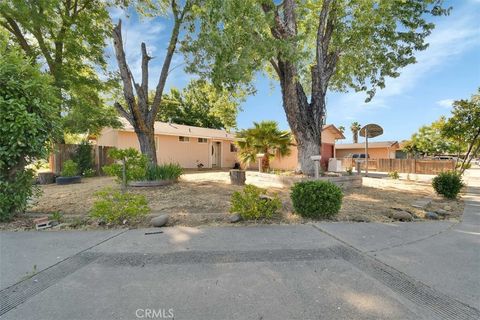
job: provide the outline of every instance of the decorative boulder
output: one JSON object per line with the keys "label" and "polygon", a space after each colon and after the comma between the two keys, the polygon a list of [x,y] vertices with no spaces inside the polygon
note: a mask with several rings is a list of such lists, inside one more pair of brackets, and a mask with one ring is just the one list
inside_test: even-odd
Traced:
{"label": "decorative boulder", "polygon": [[169,216],[165,214],[166,215],[162,215],[152,218],[150,222],[153,227],[161,227],[167,224]]}
{"label": "decorative boulder", "polygon": [[427,219],[434,220],[438,220],[439,218],[437,214],[438,213],[432,212],[426,212],[425,214],[425,218]]}
{"label": "decorative boulder", "polygon": [[242,220],[241,216],[239,214],[235,214],[231,216],[230,215],[229,221],[232,223],[236,223]]}
{"label": "decorative boulder", "polygon": [[389,215],[391,219],[402,221],[411,221],[412,219],[412,215],[409,213],[405,211],[395,211]]}

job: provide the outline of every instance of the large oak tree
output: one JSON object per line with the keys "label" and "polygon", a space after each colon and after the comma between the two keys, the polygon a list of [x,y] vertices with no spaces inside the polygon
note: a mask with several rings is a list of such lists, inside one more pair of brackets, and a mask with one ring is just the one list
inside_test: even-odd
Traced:
{"label": "large oak tree", "polygon": [[190,70],[210,78],[218,86],[250,85],[256,73],[261,70],[265,70],[280,83],[284,108],[288,122],[298,144],[298,170],[311,175],[314,169],[310,157],[321,153],[321,132],[326,112],[326,95],[328,90],[345,91],[352,88],[358,91],[366,91],[368,100],[372,98],[378,88],[384,88],[387,77],[397,77],[401,68],[415,62],[415,51],[427,49],[426,39],[434,27],[433,23],[427,20],[427,16],[447,14],[448,10],[442,8],[442,0],[391,0],[387,1],[371,0],[286,0],[282,1],[264,0],[204,0],[199,8],[200,23],[192,24],[192,38],[187,38],[184,47],[190,58]]}

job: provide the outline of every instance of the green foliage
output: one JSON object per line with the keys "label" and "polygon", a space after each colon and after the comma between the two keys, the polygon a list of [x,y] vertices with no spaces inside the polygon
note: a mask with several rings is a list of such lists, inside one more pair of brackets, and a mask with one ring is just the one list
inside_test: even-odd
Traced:
{"label": "green foliage", "polygon": [[332,217],[338,213],[341,207],[343,195],[342,190],[334,184],[328,181],[321,181],[317,180],[313,181],[298,182],[292,187],[291,196],[292,201],[295,212],[304,217],[318,219]]}
{"label": "green foliage", "polygon": [[[311,67],[316,64],[317,35],[319,26],[319,17],[324,1],[294,1],[297,19],[295,26],[296,32],[292,35],[285,23],[284,15],[286,3],[292,1],[262,1],[254,0],[232,1],[207,0],[194,9],[201,22],[192,21],[182,48],[187,54],[188,70],[196,72],[213,80],[216,85],[235,86],[251,84],[257,71],[266,70],[273,78],[277,79],[274,62],[280,57],[282,63],[291,63],[293,68],[298,74],[298,79],[305,88],[310,88],[311,76]],[[333,76],[328,81],[330,90],[345,91],[349,88],[359,91],[366,91],[370,99],[378,88],[384,88],[386,77],[398,77],[400,69],[415,62],[415,52],[427,48],[426,40],[435,26],[427,16],[445,15],[448,11],[441,7],[443,1],[431,0],[389,1],[355,0],[338,0],[332,2],[326,19],[322,20],[323,25],[332,25],[332,35],[327,44],[329,58],[336,66]],[[284,32],[275,33],[273,27],[282,24]]]}
{"label": "green foliage", "polygon": [[239,153],[239,157],[242,162],[247,164],[256,161],[256,155],[260,153],[264,154],[262,165],[262,171],[265,172],[269,170],[269,162],[275,155],[284,156],[290,154],[290,149],[292,139],[291,132],[279,130],[277,122],[273,121],[263,121],[259,123],[254,122],[254,127],[252,128],[240,131],[237,135],[238,139],[237,144],[240,148]]}
{"label": "green foliage", "polygon": [[432,179],[432,185],[435,191],[439,194],[449,199],[455,199],[463,186],[464,186],[460,174],[456,172],[449,171],[447,172],[443,172]]}
{"label": "green foliage", "polygon": [[459,100],[454,102],[453,105],[452,115],[446,122],[442,129],[442,135],[446,138],[450,139],[458,145],[462,147],[461,151],[465,152],[464,160],[459,168],[459,172],[463,173],[466,168],[467,170],[473,157],[477,156],[480,150],[480,89],[478,89],[477,93],[472,96],[470,100]]}
{"label": "green foliage", "polygon": [[59,223],[63,222],[64,215],[60,212],[58,211],[56,211],[52,213],[50,219],[58,222]]}
{"label": "green foliage", "polygon": [[83,176],[86,177],[92,177],[96,176],[96,171],[94,169],[90,168],[85,170],[84,169]]}
{"label": "green foliage", "polygon": [[74,157],[75,162],[78,164],[79,172],[81,175],[85,175],[85,172],[90,169],[91,170],[93,165],[92,150],[91,146],[89,142],[85,140],[83,140],[78,146],[76,151]]}
{"label": "green foliage", "polygon": [[112,26],[108,10],[109,5],[114,4],[126,3],[130,1],[98,1],[82,0],[65,2],[57,0],[47,1],[2,0],[0,4],[0,25],[9,33],[10,39],[19,46],[30,59],[43,61],[47,71],[54,79],[57,95],[62,98],[62,104],[57,106],[56,114],[63,113],[65,130],[72,133],[84,132],[97,133],[103,125],[118,125],[113,108],[106,107],[101,94],[110,90],[115,82],[103,82],[98,71],[106,73],[106,62],[104,52],[106,41],[111,35]]}
{"label": "green foliage", "polygon": [[352,133],[352,139],[353,143],[358,143],[358,135],[361,128],[361,127],[360,123],[356,122],[353,122],[350,127],[350,129]]}
{"label": "green foliage", "polygon": [[118,162],[111,165],[104,166],[103,170],[107,175],[114,176],[118,178],[120,182],[123,181],[123,161],[125,161],[126,182],[137,180],[143,180],[146,174],[146,170],[148,161],[147,157],[139,152],[135,148],[121,149],[115,149],[110,150],[108,156],[117,161]]}
{"label": "green foliage", "polygon": [[282,207],[280,199],[276,196],[272,198],[264,197],[266,198],[261,198],[262,195],[266,195],[266,190],[252,185],[246,185],[241,192],[237,191],[233,193],[231,200],[231,205],[230,212],[237,213],[245,220],[255,220],[265,218],[271,218]]}
{"label": "green foliage", "polygon": [[22,53],[13,46],[9,45],[0,29],[0,220],[8,220],[16,213],[25,210],[28,198],[34,194],[32,187],[32,171],[25,168],[40,158],[45,158],[48,153],[48,142],[58,136],[59,130],[59,120],[57,111],[59,104],[51,78],[42,74],[38,65],[33,64],[30,60],[26,59]]}
{"label": "green foliage", "polygon": [[410,141],[406,147],[408,152],[417,153],[423,155],[437,155],[453,153],[458,153],[461,149],[463,147],[451,139],[447,139],[442,135],[446,121],[445,117],[441,117],[440,119],[427,126],[422,126],[417,133],[413,134]]}
{"label": "green foliage", "polygon": [[352,175],[353,173],[353,168],[352,167],[348,167],[347,169],[346,167],[346,171],[348,175]]}
{"label": "green foliage", "polygon": [[66,177],[70,177],[77,176],[79,173],[79,168],[77,163],[72,160],[68,160],[63,163],[63,167],[61,172],[61,176]]}
{"label": "green foliage", "polygon": [[236,118],[245,94],[241,91],[231,92],[224,89],[216,88],[211,84],[203,80],[192,80],[183,91],[179,91],[173,88],[170,93],[163,96],[160,110],[157,116],[157,120],[167,122],[171,120],[173,123],[195,126],[218,129],[231,129],[236,127]]}
{"label": "green foliage", "polygon": [[157,180],[177,180],[181,175],[183,171],[182,167],[178,164],[172,163],[167,164],[159,165],[149,165],[146,169],[144,180],[152,181]]}
{"label": "green foliage", "polygon": [[107,223],[119,224],[126,220],[130,222],[145,216],[150,212],[147,201],[144,195],[140,195],[131,193],[123,193],[118,190],[114,190],[109,187],[95,193],[97,199],[94,203],[90,215],[93,218],[98,219]]}
{"label": "green foliage", "polygon": [[388,175],[390,178],[396,180],[400,178],[399,173],[396,171],[391,171],[393,172],[389,172]]}

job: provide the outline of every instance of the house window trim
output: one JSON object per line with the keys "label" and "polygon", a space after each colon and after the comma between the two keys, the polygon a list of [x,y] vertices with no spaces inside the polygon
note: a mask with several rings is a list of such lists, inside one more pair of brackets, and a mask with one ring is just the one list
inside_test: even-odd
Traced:
{"label": "house window trim", "polygon": [[[190,137],[184,136],[178,136],[178,141],[182,143],[190,143]],[[181,138],[185,139],[182,141]],[[186,139],[188,140],[185,140]]]}
{"label": "house window trim", "polygon": [[[197,143],[204,144],[208,143],[208,139],[206,138],[197,138]],[[202,140],[204,141],[199,141]]]}

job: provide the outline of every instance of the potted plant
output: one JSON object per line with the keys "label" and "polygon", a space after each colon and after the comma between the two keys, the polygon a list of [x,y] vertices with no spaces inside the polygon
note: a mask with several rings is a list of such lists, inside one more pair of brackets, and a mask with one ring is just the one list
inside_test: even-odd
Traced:
{"label": "potted plant", "polygon": [[77,175],[79,171],[77,163],[71,160],[68,160],[64,162],[61,174],[61,176],[56,178],[56,181],[57,185],[63,185],[76,183],[80,183],[81,181],[81,176]]}

